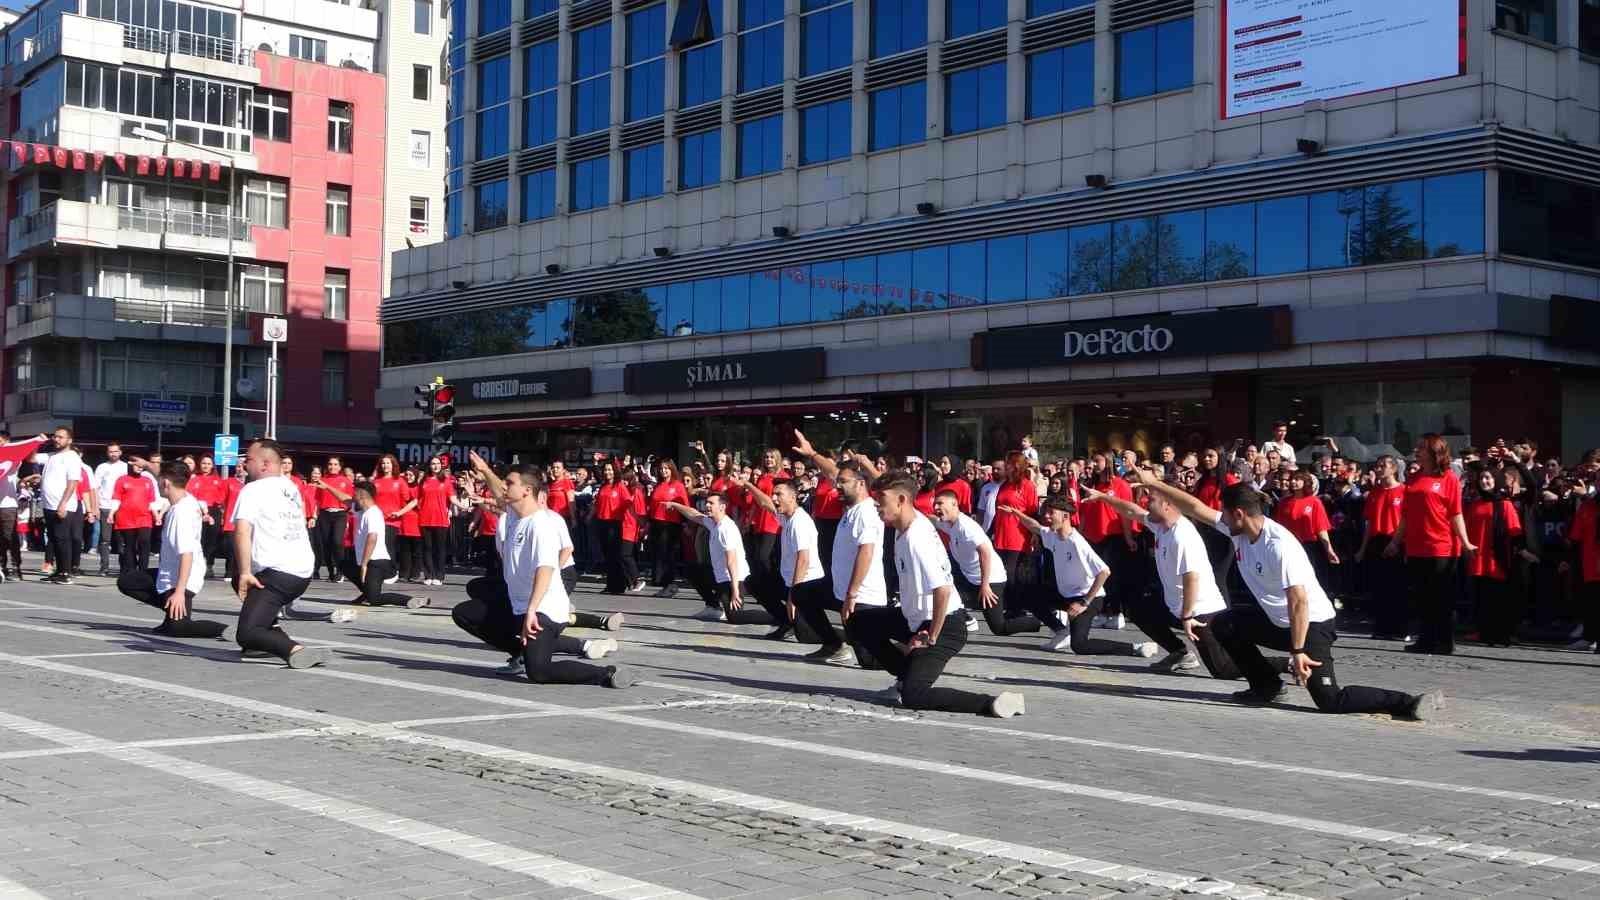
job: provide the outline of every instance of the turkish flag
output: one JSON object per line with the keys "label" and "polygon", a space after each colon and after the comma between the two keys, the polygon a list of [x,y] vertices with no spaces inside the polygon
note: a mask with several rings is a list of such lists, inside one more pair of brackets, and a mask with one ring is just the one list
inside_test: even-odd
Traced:
{"label": "turkish flag", "polygon": [[143,176],[150,174],[151,162],[150,157],[141,155],[137,157],[136,168],[136,174]]}
{"label": "turkish flag", "polygon": [[112,154],[112,158],[115,162],[121,172],[126,172],[128,167],[126,154],[119,152]]}
{"label": "turkish flag", "polygon": [[52,147],[52,153],[53,161],[56,167],[64,169],[68,167],[70,159],[69,152],[66,148],[58,147]]}
{"label": "turkish flag", "polygon": [[204,163],[197,161],[191,161],[189,166],[191,179],[198,181],[202,179],[204,171]]}
{"label": "turkish flag", "polygon": [[209,163],[208,177],[210,181],[215,182],[220,181],[221,168],[219,162],[213,161]]}
{"label": "turkish flag", "polygon": [[159,177],[166,175],[169,160],[165,157],[154,157],[155,174]]}
{"label": "turkish flag", "polygon": [[103,165],[106,154],[101,151],[94,151],[92,155],[93,161],[93,169],[96,173],[102,170]]}
{"label": "turkish flag", "polygon": [[32,145],[33,149],[33,162],[36,164],[47,164],[50,160],[50,154],[48,146],[36,143]]}
{"label": "turkish flag", "polygon": [[84,151],[80,150],[73,150],[71,156],[72,166],[74,170],[81,171],[86,170],[88,157]]}
{"label": "turkish flag", "polygon": [[26,163],[28,154],[26,142],[17,141],[12,143],[12,151],[17,163],[20,164]]}
{"label": "turkish flag", "polygon": [[186,175],[186,164],[184,160],[180,159],[174,159],[171,164],[172,166],[173,177],[178,178],[184,178]]}
{"label": "turkish flag", "polygon": [[32,439],[25,441],[13,442],[0,446],[0,478],[8,477],[13,474],[24,464],[30,461],[35,453],[40,449],[44,442],[38,439]]}

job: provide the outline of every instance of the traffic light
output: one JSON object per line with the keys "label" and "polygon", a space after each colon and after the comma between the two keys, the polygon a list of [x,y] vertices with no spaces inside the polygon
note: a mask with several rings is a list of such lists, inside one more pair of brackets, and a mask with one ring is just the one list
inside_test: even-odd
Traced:
{"label": "traffic light", "polygon": [[432,418],[431,433],[431,443],[438,445],[452,443],[456,428],[454,420],[456,411],[454,400],[455,387],[437,381],[431,388],[430,397],[430,413]]}
{"label": "traffic light", "polygon": [[430,384],[418,385],[413,388],[417,398],[413,403],[414,408],[431,418],[434,414],[434,400],[433,395],[436,385],[431,383]]}

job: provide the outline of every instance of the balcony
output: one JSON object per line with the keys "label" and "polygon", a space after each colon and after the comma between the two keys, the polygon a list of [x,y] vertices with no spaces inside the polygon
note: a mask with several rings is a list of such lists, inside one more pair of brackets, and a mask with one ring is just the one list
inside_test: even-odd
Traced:
{"label": "balcony", "polygon": [[170,392],[127,390],[106,390],[64,387],[36,387],[6,396],[6,409],[24,416],[103,416],[132,417],[137,414],[140,399],[159,398],[188,401],[191,419],[213,419],[221,417],[221,397],[216,394],[193,394]]}
{"label": "balcony", "polygon": [[[5,348],[11,348],[25,342],[47,338],[117,341],[141,340],[215,344],[224,342],[225,307],[219,305],[127,298],[114,298],[73,294],[53,294],[34,301],[15,304],[6,311]],[[247,313],[241,309],[235,316],[235,343],[250,344]]]}
{"label": "balcony", "polygon": [[253,83],[259,82],[259,72],[254,65],[254,53],[236,41],[188,31],[176,30],[166,31],[149,27],[121,24],[122,46],[130,63],[183,69],[217,77]]}
{"label": "balcony", "polygon": [[57,55],[60,51],[62,34],[60,22],[58,20],[45,26],[34,36],[22,39],[20,43],[20,54],[18,62],[18,77],[30,71],[41,63]]}
{"label": "balcony", "polygon": [[114,208],[98,204],[69,200],[57,200],[41,208],[17,217],[8,226],[8,253],[12,259],[36,248],[62,244],[100,248],[113,248],[117,246],[117,216]]}
{"label": "balcony", "polygon": [[246,219],[222,213],[206,213],[186,210],[134,207],[118,207],[118,246],[174,250],[179,252],[223,255],[227,253],[230,231],[236,255],[247,256],[254,254],[250,225]]}

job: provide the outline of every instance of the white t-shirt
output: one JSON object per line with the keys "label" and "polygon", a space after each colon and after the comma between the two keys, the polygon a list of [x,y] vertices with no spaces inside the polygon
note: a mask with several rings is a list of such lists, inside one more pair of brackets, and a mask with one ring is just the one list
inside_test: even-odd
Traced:
{"label": "white t-shirt", "polygon": [[[574,546],[570,534],[570,530],[563,516],[545,507],[539,514],[550,519],[549,525],[557,530],[562,549],[566,551],[572,550]],[[561,568],[570,568],[575,566],[575,560],[572,554],[567,553]]]}
{"label": "white t-shirt", "polygon": [[391,560],[385,540],[385,522],[382,510],[375,503],[360,514],[358,519],[354,538],[353,549],[358,565],[369,537],[375,535],[378,540],[368,561]]}
{"label": "white t-shirt", "polygon": [[53,512],[64,513],[78,510],[77,494],[67,492],[68,481],[82,479],[83,463],[76,452],[69,449],[55,451],[47,457],[42,475],[41,486],[45,508]]}
{"label": "white t-shirt", "polygon": [[[786,586],[792,587],[798,583],[807,583],[824,577],[818,549],[818,532],[810,515],[803,509],[797,508],[793,514],[784,520],[780,540],[780,570]],[[807,566],[798,579],[793,576],[799,551],[807,552]]]}
{"label": "white t-shirt", "polygon": [[302,497],[299,488],[289,478],[279,475],[251,481],[241,489],[235,505],[233,521],[251,523],[251,567],[253,573],[273,569],[298,578],[310,578],[315,568],[315,558],[307,534]]}
{"label": "white t-shirt", "polygon": [[0,479],[0,509],[14,509],[18,507],[20,487],[18,476],[13,471]]}
{"label": "white t-shirt", "polygon": [[1166,606],[1174,617],[1181,617],[1184,597],[1183,588],[1184,576],[1193,572],[1198,578],[1198,593],[1194,600],[1192,615],[1205,615],[1221,611],[1227,607],[1219,590],[1205,544],[1198,530],[1187,517],[1181,517],[1173,527],[1155,523],[1146,516],[1144,520],[1156,538],[1155,555],[1157,573],[1162,585]]}
{"label": "white t-shirt", "polygon": [[128,474],[128,464],[122,461],[115,462],[105,461],[96,466],[94,470],[94,477],[99,501],[102,512],[114,511],[119,504],[114,498],[114,489],[117,479]]}
{"label": "white t-shirt", "polygon": [[885,529],[874,500],[868,498],[847,508],[835,535],[831,563],[834,597],[842,602],[850,585],[859,548],[864,545],[872,545],[871,562],[856,595],[856,605],[879,607],[887,606],[888,598],[882,563],[885,538]]}
{"label": "white t-shirt", "polygon": [[1265,455],[1270,451],[1275,449],[1279,452],[1281,460],[1286,460],[1292,462],[1296,462],[1295,449],[1289,443],[1268,440],[1260,446],[1259,451],[1261,455]]}
{"label": "white t-shirt", "polygon": [[1006,582],[1006,572],[992,546],[991,540],[978,523],[965,514],[959,514],[955,524],[937,519],[934,526],[948,538],[950,552],[962,575],[971,585],[983,585],[980,555],[986,547],[990,557],[989,585],[997,585]]}
{"label": "white t-shirt", "polygon": [[[715,580],[719,583],[742,582],[750,575],[743,544],[743,540],[737,525],[730,516],[725,516],[718,522],[711,522],[709,537],[709,554]],[[734,555],[735,570],[730,573],[726,556],[731,551]]]}
{"label": "white t-shirt", "polygon": [[553,570],[539,607],[539,612],[558,624],[565,624],[570,614],[570,601],[559,574],[561,546],[560,535],[547,517],[536,514],[518,518],[508,530],[502,558],[504,576],[513,612],[520,617],[527,613],[538,569],[547,567]]}
{"label": "white t-shirt", "polygon": [[1000,483],[992,480],[983,484],[979,490],[977,505],[977,509],[982,518],[982,527],[986,532],[991,529],[996,513],[997,496],[1000,487]]}
{"label": "white t-shirt", "polygon": [[154,472],[147,468],[139,475],[150,483],[153,497],[155,498],[150,505],[151,512],[156,515],[163,515],[169,504],[162,495],[159,481]]}
{"label": "white t-shirt", "polygon": [[1079,531],[1075,529],[1065,539],[1050,529],[1041,533],[1041,543],[1052,553],[1057,593],[1064,599],[1071,600],[1081,599],[1086,601],[1105,596],[1104,588],[1091,597],[1088,593],[1099,573],[1110,570]]}
{"label": "white t-shirt", "polygon": [[933,526],[925,517],[918,515],[907,528],[899,532],[896,539],[895,564],[899,579],[901,609],[909,628],[914,631],[924,622],[931,620],[935,613],[935,591],[942,587],[950,587],[944,610],[945,614],[960,607],[960,601],[954,590],[948,555]]}
{"label": "white t-shirt", "polygon": [[1239,572],[1260,606],[1276,626],[1286,628],[1290,625],[1287,591],[1292,586],[1302,586],[1307,594],[1308,621],[1314,623],[1329,621],[1335,618],[1335,610],[1319,582],[1303,547],[1293,534],[1273,519],[1265,519],[1261,535],[1253,542],[1245,535],[1232,535],[1219,515],[1214,527],[1232,538],[1237,554]]}
{"label": "white t-shirt", "polygon": [[156,589],[158,593],[165,593],[176,586],[183,553],[192,554],[191,565],[184,589],[198,595],[204,585],[205,563],[202,541],[202,511],[199,503],[193,496],[187,495],[171,507],[164,518],[159,555]]}

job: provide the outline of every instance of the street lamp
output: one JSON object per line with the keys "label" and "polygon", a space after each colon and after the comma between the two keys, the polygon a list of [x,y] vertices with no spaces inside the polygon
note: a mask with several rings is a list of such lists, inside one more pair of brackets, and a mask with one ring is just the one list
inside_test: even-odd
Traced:
{"label": "street lamp", "polygon": [[232,365],[233,349],[233,316],[235,304],[234,210],[237,201],[236,190],[237,155],[232,152],[175,139],[149,128],[140,126],[130,130],[133,136],[182,146],[205,153],[221,155],[229,161],[228,194],[229,198],[227,230],[224,351],[223,394],[221,433],[231,435],[231,420],[233,385]]}

